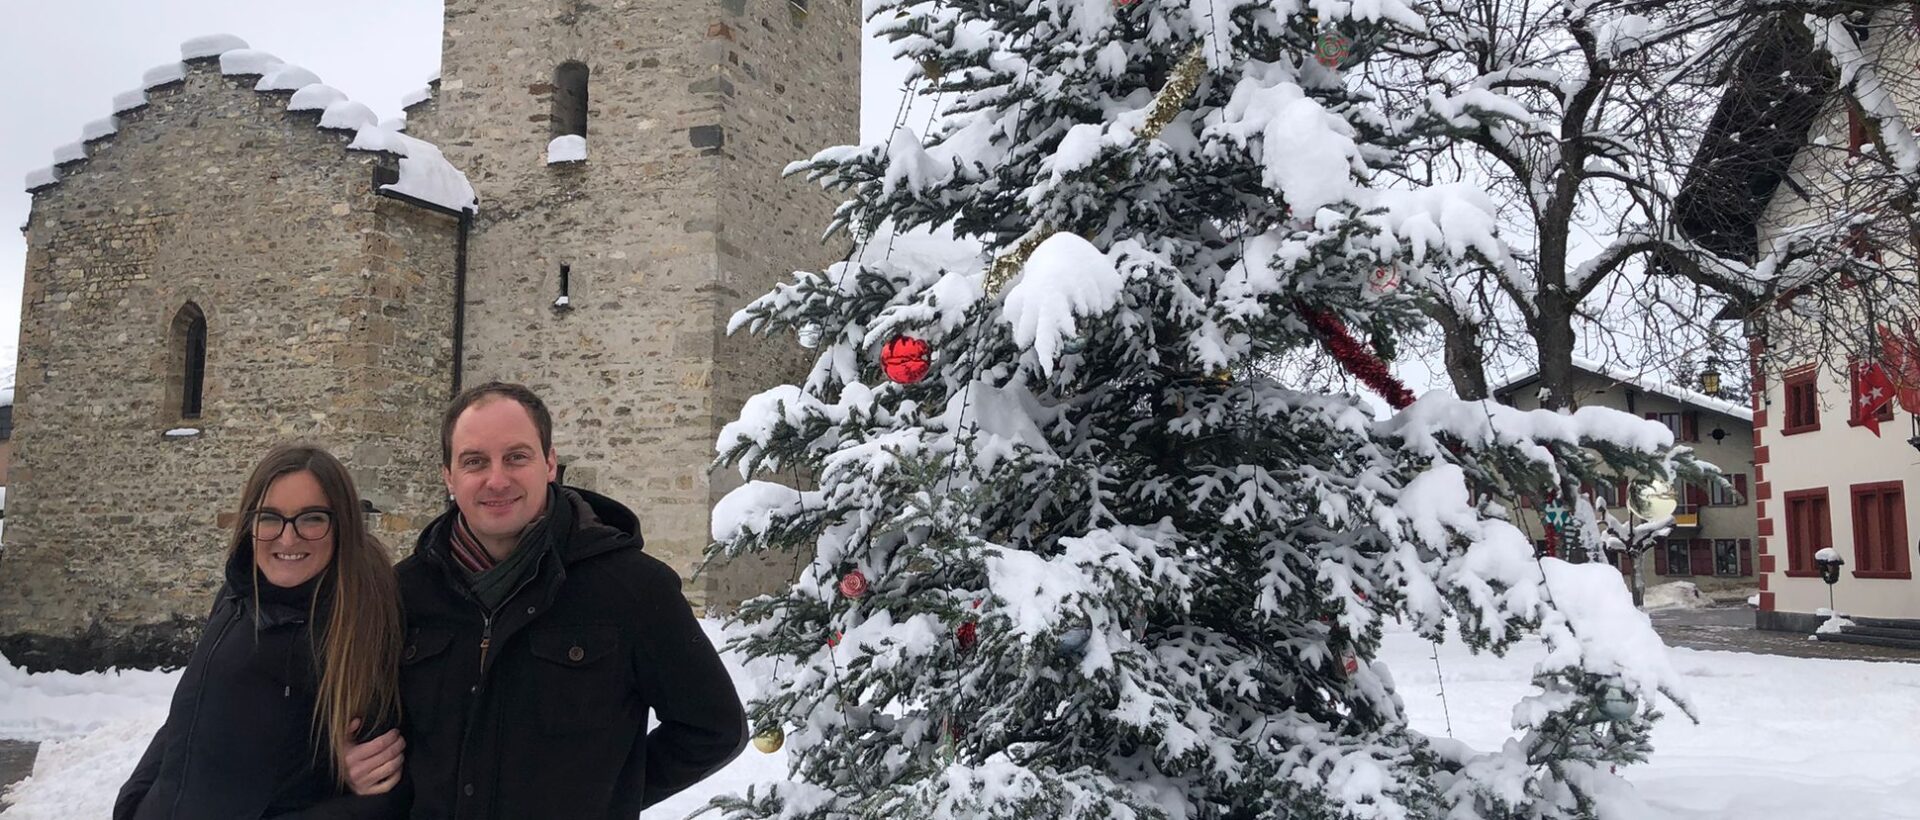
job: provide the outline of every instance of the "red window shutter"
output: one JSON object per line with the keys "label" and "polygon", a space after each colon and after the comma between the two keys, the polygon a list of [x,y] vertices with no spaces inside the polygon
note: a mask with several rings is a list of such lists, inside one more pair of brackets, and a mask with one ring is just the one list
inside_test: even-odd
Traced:
{"label": "red window shutter", "polygon": [[1854,565],[1859,571],[1874,572],[1883,569],[1880,565],[1879,533],[1880,525],[1878,498],[1872,491],[1855,493],[1853,498],[1854,532]]}
{"label": "red window shutter", "polygon": [[1713,576],[1713,560],[1712,543],[1711,539],[1696,538],[1690,540],[1689,545],[1690,561],[1692,573],[1697,576]]}
{"label": "red window shutter", "polygon": [[1630,493],[1629,482],[1623,479],[1614,481],[1613,491],[1612,506],[1623,509],[1629,505]]}
{"label": "red window shutter", "polygon": [[1652,549],[1655,559],[1655,575],[1665,576],[1669,574],[1669,566],[1666,539],[1655,539]]}
{"label": "red window shutter", "polygon": [[1910,572],[1910,555],[1908,549],[1908,540],[1904,499],[1904,485],[1892,488],[1884,498],[1887,504],[1888,522],[1888,539],[1892,568],[1895,572]]}
{"label": "red window shutter", "polygon": [[1744,505],[1749,502],[1747,476],[1745,473],[1732,475],[1732,482],[1734,491],[1738,496],[1734,505]]}
{"label": "red window shutter", "polygon": [[1705,486],[1698,483],[1687,483],[1686,488],[1686,503],[1696,508],[1706,505],[1708,497]]}
{"label": "red window shutter", "polygon": [[1740,572],[1741,576],[1750,576],[1754,575],[1751,539],[1739,539],[1738,548]]}
{"label": "red window shutter", "polygon": [[1684,412],[1682,423],[1682,440],[1689,442],[1699,442],[1699,413],[1695,411]]}

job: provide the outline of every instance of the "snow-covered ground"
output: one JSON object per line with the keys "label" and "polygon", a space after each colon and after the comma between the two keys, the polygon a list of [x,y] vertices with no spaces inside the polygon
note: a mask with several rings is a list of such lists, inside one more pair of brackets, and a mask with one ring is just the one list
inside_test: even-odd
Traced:
{"label": "snow-covered ground", "polygon": [[[1671,658],[1686,680],[1702,718],[1699,726],[1673,716],[1658,725],[1654,760],[1629,771],[1649,809],[1629,820],[1896,820],[1920,815],[1920,664],[1828,660],[1674,649]],[[28,675],[0,663],[0,737],[44,740],[33,776],[14,789],[5,819],[105,817],[113,796],[163,714],[175,676],[151,672]],[[1504,742],[1511,706],[1524,691],[1539,645],[1523,645],[1505,659],[1472,655],[1456,643],[1440,648],[1437,668],[1431,645],[1408,632],[1390,633],[1383,651],[1418,729],[1437,735],[1451,734],[1482,749]],[[648,812],[648,818],[682,818],[713,795],[784,776],[785,754],[763,755],[751,749],[718,776]]]}

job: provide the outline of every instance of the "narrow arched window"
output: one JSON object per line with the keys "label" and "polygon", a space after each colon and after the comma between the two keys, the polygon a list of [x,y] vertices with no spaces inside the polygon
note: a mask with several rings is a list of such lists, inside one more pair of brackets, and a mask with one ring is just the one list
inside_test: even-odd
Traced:
{"label": "narrow arched window", "polygon": [[551,136],[558,137],[571,135],[585,137],[587,133],[588,95],[589,68],[584,64],[576,61],[562,63],[555,71],[553,83],[552,110],[550,120]]}
{"label": "narrow arched window", "polygon": [[169,347],[172,364],[169,382],[170,405],[177,408],[181,419],[196,419],[201,417],[207,346],[207,324],[203,311],[195,304],[189,301],[178,310],[171,324],[169,335]]}

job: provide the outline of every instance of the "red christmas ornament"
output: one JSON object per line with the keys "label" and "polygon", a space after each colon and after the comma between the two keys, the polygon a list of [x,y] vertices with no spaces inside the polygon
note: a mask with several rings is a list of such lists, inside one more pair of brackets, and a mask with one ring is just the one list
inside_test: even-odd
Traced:
{"label": "red christmas ornament", "polygon": [[827,638],[827,646],[831,648],[836,647],[843,638],[844,633],[837,631]]}
{"label": "red christmas ornament", "polygon": [[1316,309],[1300,303],[1297,307],[1332,355],[1347,371],[1380,395],[1396,410],[1405,408],[1415,401],[1413,393],[1393,375],[1385,362],[1362,346],[1339,319],[1327,311]]}
{"label": "red christmas ornament", "polygon": [[869,586],[867,579],[860,571],[856,570],[844,575],[837,587],[843,596],[852,599],[858,599],[864,596],[868,590]]}
{"label": "red christmas ornament", "polygon": [[1391,267],[1382,266],[1376,269],[1369,279],[1369,289],[1376,294],[1384,294],[1398,289],[1402,281],[1399,273]]}
{"label": "red christmas ornament", "polygon": [[1349,678],[1353,677],[1359,671],[1360,665],[1356,654],[1349,648],[1342,651],[1341,662],[1342,660],[1342,670],[1345,676]]}
{"label": "red christmas ornament", "polygon": [[956,638],[960,651],[964,652],[969,651],[977,644],[977,622],[969,621],[959,626],[956,630]]}
{"label": "red christmas ornament", "polygon": [[930,370],[930,346],[924,341],[910,336],[900,335],[887,342],[882,349],[882,365],[887,377],[895,382],[903,384],[914,384],[924,379]]}

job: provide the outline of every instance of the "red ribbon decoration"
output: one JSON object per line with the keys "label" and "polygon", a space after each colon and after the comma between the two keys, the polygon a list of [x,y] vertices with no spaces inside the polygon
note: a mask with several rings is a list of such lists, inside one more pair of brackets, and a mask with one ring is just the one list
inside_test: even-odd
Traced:
{"label": "red ribbon decoration", "polygon": [[1355,339],[1344,323],[1331,313],[1299,303],[1297,307],[1334,358],[1344,369],[1381,396],[1396,410],[1406,409],[1415,399],[1414,393],[1392,374],[1388,365]]}

